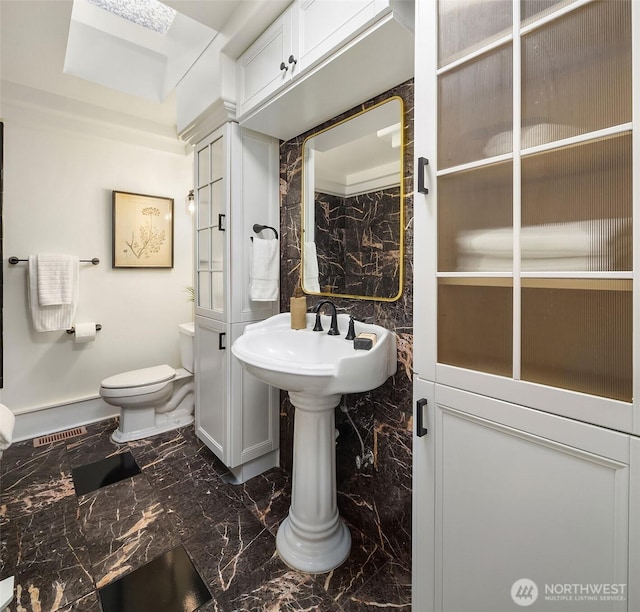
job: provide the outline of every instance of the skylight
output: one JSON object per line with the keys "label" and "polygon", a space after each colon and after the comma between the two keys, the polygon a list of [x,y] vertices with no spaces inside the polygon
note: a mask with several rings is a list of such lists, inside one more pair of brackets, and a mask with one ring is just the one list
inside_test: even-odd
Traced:
{"label": "skylight", "polygon": [[168,32],[175,18],[177,11],[174,9],[156,0],[89,0],[92,4],[130,21],[164,35]]}

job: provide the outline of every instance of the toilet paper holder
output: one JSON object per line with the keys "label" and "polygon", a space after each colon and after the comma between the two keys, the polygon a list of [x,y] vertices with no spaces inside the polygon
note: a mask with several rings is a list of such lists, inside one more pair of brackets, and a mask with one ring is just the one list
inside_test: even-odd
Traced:
{"label": "toilet paper holder", "polygon": [[[72,328],[66,330],[66,333],[69,334],[75,334],[75,329],[74,327],[70,327]],[[97,323],[95,327],[96,327],[96,331],[100,331],[102,329],[102,325],[98,323]]]}

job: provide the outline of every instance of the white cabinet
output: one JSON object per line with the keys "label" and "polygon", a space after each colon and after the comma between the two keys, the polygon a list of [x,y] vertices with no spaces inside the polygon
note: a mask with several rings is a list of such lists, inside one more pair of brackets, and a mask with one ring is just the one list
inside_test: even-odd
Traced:
{"label": "white cabinet", "polygon": [[195,219],[196,288],[195,323],[196,433],[229,468],[234,480],[240,482],[278,464],[278,433],[279,397],[278,392],[244,372],[231,353],[230,346],[248,323],[266,318],[278,312],[278,302],[251,301],[249,294],[250,252],[254,224],[265,225],[279,231],[278,178],[278,143],[274,139],[240,128],[236,123],[227,123],[197,145],[195,151],[196,214]]}
{"label": "white cabinet", "polygon": [[295,19],[298,15],[291,5],[237,61],[238,116],[247,109],[257,105],[282,86],[286,84],[299,69],[297,65],[297,29],[294,35]]}
{"label": "white cabinet", "polygon": [[639,552],[637,539],[631,539],[640,526],[639,516],[630,511],[630,482],[638,477],[638,464],[631,466],[631,435],[610,431],[549,414],[443,386],[434,386],[417,380],[415,393],[429,395],[425,418],[433,444],[420,460],[421,477],[432,483],[434,493],[417,499],[413,517],[428,524],[429,540],[415,543],[429,548],[415,551],[417,564],[414,582],[414,607],[424,612],[456,612],[462,610],[487,610],[505,612],[536,602],[532,609],[609,611],[634,609],[628,589],[634,588],[632,554]]}
{"label": "white cabinet", "polygon": [[[509,589],[521,577],[536,583],[544,610],[637,610],[640,606],[635,580],[640,552],[637,509],[640,429],[640,315],[637,270],[640,265],[640,194],[636,183],[640,147],[631,122],[640,109],[632,88],[635,61],[631,39],[639,34],[640,12],[635,2],[461,2],[447,0],[418,4],[416,24],[416,166],[414,279],[414,339],[415,399],[428,398],[428,434],[414,439],[414,607],[424,611],[454,612],[465,609],[511,610],[528,602],[512,599]],[[625,585],[621,599],[578,599],[590,585]],[[545,598],[569,583],[584,588],[570,600]],[[521,596],[532,591],[522,582]],[[424,409],[416,407],[415,422]]]}
{"label": "white cabinet", "polygon": [[[285,12],[272,24],[237,61],[238,120],[242,125],[284,140],[291,138],[412,77],[413,73],[413,0],[295,0]],[[377,78],[370,78],[373,70]]]}

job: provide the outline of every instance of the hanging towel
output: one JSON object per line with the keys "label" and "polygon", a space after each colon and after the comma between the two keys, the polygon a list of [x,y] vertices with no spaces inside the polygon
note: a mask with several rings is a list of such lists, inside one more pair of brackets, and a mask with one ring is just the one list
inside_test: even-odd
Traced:
{"label": "hanging towel", "polygon": [[15,422],[15,417],[12,411],[4,405],[0,403],[0,454],[10,446],[12,439]]}
{"label": "hanging towel", "polygon": [[78,259],[68,255],[48,254],[37,254],[37,276],[38,298],[40,306],[46,306],[67,304],[72,304],[74,300],[75,282],[78,275],[74,275],[74,267],[78,266]]}
{"label": "hanging towel", "polygon": [[73,258],[71,277],[70,281],[71,303],[41,305],[39,297],[38,255],[30,255],[28,265],[28,297],[32,320],[35,331],[41,332],[65,330],[73,326],[79,293],[79,263],[77,258]]}
{"label": "hanging towel", "polygon": [[303,259],[304,265],[303,286],[306,291],[320,293],[319,278],[319,270],[318,266],[316,246],[315,242],[305,242]]}
{"label": "hanging towel", "polygon": [[279,294],[279,242],[275,239],[261,239],[255,238],[251,244],[251,255],[250,272],[249,295],[250,299],[254,301],[277,301]]}

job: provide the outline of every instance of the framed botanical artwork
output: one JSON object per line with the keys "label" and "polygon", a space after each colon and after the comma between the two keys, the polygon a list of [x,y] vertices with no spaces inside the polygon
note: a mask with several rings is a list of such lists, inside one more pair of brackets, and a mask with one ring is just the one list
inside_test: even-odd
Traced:
{"label": "framed botanical artwork", "polygon": [[112,193],[112,268],[173,268],[173,219],[174,199],[168,198],[116,191]]}

